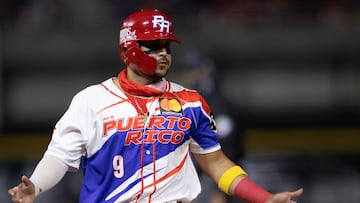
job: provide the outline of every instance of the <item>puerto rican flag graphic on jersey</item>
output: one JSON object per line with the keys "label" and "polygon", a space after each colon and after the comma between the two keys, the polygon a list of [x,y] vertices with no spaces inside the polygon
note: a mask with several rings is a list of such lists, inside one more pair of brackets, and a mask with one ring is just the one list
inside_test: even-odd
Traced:
{"label": "puerto rican flag graphic on jersey", "polygon": [[69,108],[55,126],[51,142],[45,154],[50,154],[58,157],[71,167],[77,169],[82,165],[84,176],[80,197],[80,203],[118,203],[122,202],[157,203],[176,201],[190,202],[199,194],[201,189],[198,178],[190,153],[209,153],[220,149],[209,107],[202,97],[195,91],[187,89],[175,83],[167,82],[167,91],[159,96],[147,98],[146,106],[148,111],[148,116],[139,115],[135,106],[123,92],[114,85],[112,77],[102,83],[88,87],[77,94],[73,99]]}

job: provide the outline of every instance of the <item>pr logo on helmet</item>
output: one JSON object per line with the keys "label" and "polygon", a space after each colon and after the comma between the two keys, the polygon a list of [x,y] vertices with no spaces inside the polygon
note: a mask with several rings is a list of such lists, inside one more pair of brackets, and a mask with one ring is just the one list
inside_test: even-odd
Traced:
{"label": "pr logo on helmet", "polygon": [[170,31],[170,28],[171,22],[167,20],[164,19],[164,16],[160,15],[155,15],[153,16],[152,25],[153,23],[153,28],[160,28],[159,32],[164,32],[164,28],[165,28],[167,33],[171,32]]}
{"label": "pr logo on helmet", "polygon": [[122,43],[126,43],[124,42],[128,41],[136,40],[136,30],[132,31],[128,28],[123,28],[125,29],[120,30],[120,44]]}

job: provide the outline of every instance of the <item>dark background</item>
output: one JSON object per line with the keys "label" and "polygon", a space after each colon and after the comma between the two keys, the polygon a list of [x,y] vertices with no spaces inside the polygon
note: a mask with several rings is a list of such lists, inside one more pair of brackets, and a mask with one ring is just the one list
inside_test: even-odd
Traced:
{"label": "dark background", "polygon": [[[306,193],[298,201],[307,203],[334,202],[360,203],[360,168],[359,163],[360,141],[360,2],[355,0],[302,0],[231,0],[189,1],[171,0],[167,1],[153,0],[142,1],[98,0],[91,1],[81,0],[3,0],[0,5],[0,150],[0,202],[10,202],[5,191],[17,183],[22,173],[29,175],[45,149],[55,123],[66,110],[74,94],[89,85],[96,84],[116,75],[124,67],[118,55],[118,36],[120,23],[125,16],[140,8],[156,8],[168,12],[174,21],[175,34],[182,39],[182,44],[173,44],[173,64],[168,79],[198,89],[208,100],[217,116],[224,112],[232,117],[232,128],[225,124],[225,129],[235,129],[231,136],[238,136],[235,143],[224,138],[224,145],[232,158],[240,161],[258,183],[273,191],[290,190],[304,186]],[[81,173],[67,175],[64,181],[51,192],[41,197],[45,201],[71,202],[76,200],[81,179]]]}

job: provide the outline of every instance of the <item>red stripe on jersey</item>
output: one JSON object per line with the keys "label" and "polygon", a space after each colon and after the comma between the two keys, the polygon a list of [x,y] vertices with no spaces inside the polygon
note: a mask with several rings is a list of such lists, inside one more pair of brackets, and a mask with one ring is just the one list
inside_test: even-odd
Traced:
{"label": "red stripe on jersey", "polygon": [[[153,182],[155,183],[156,181],[156,144],[151,145],[153,146],[153,161],[154,159],[153,166]],[[147,202],[151,203],[152,196],[156,191],[157,189],[156,184],[154,184],[154,188],[153,192],[149,195],[149,201]]]}
{"label": "red stripe on jersey", "polygon": [[150,187],[156,187],[153,185],[160,183],[164,181],[170,177],[174,175],[180,171],[184,165],[186,160],[187,160],[188,154],[189,153],[187,153],[178,166],[172,170],[164,176],[163,177],[159,179],[155,182],[151,184],[146,186],[139,191],[134,194],[138,194],[140,193],[144,190]]}
{"label": "red stripe on jersey", "polygon": [[[180,91],[168,93],[172,97],[176,97],[181,103],[183,106],[185,103],[192,102],[196,102],[200,101],[202,103],[202,107],[204,110],[208,115],[210,114],[211,110],[207,102],[206,101],[198,92],[185,89]],[[167,94],[166,96],[168,96]]]}

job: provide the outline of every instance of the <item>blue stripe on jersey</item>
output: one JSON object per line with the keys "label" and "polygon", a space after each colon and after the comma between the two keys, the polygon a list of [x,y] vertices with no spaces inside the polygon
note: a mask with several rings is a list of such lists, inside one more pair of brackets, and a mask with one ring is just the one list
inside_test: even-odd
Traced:
{"label": "blue stripe on jersey", "polygon": [[184,110],[184,113],[186,117],[190,117],[195,116],[195,119],[191,119],[193,120],[191,131],[191,136],[202,148],[206,149],[214,146],[218,144],[218,140],[216,135],[214,131],[210,128],[210,117],[209,117],[205,114],[204,113],[200,107],[195,107],[197,108],[188,108]]}

